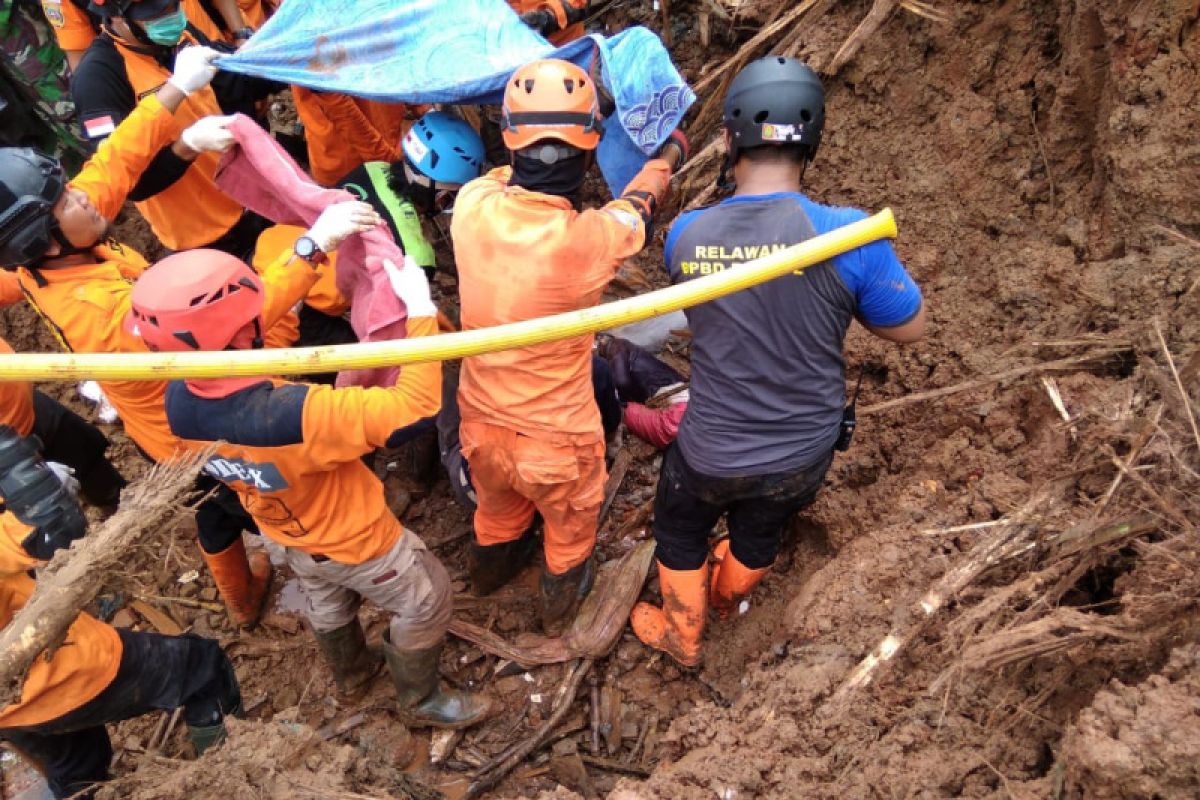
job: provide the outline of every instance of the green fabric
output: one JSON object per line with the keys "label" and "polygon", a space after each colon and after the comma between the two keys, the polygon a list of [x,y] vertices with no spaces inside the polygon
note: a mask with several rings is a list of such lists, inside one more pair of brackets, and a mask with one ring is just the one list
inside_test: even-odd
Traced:
{"label": "green fabric", "polygon": [[400,238],[400,243],[405,253],[415,261],[418,266],[432,268],[436,265],[434,249],[423,233],[421,217],[410,201],[394,193],[388,185],[389,164],[381,162],[369,162],[364,165],[371,184],[371,190],[380,199],[392,224],[393,229]]}
{"label": "green fabric", "polygon": [[71,173],[77,171],[86,153],[74,129],[75,109],[69,93],[69,68],[52,30],[42,14],[39,4],[30,0],[0,0],[0,67],[18,95],[21,104],[32,106],[33,115],[40,124],[39,131],[6,132],[14,136],[32,136],[38,141],[29,143],[62,158]]}

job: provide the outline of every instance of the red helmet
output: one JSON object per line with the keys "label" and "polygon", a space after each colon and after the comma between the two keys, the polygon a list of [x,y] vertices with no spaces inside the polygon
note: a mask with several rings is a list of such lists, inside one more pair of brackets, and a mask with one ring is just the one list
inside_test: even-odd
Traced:
{"label": "red helmet", "polygon": [[126,323],[129,329],[143,338],[149,348],[154,351],[223,350],[230,346],[239,332],[253,322],[255,326],[254,347],[261,347],[264,288],[260,277],[246,264],[232,255],[212,249],[195,249],[174,254],[163,259],[146,271],[137,281],[132,291],[132,308]]}

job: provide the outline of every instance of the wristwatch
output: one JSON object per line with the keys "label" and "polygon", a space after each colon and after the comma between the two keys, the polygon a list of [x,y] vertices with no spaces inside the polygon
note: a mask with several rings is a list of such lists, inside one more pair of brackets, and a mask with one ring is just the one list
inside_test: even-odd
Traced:
{"label": "wristwatch", "polygon": [[307,261],[314,266],[324,264],[328,259],[327,254],[323,252],[313,239],[308,236],[302,236],[296,240],[294,247],[294,252],[296,256]]}

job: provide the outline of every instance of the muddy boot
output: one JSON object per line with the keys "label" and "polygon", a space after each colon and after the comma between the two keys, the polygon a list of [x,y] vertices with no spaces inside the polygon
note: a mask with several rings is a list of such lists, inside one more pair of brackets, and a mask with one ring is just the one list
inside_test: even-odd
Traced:
{"label": "muddy boot", "polygon": [[713,550],[714,565],[712,569],[711,585],[709,600],[710,606],[720,619],[726,619],[731,615],[741,601],[767,573],[770,568],[750,569],[739,562],[730,551],[730,543],[727,538],[721,540]]}
{"label": "muddy boot", "polygon": [[384,664],[378,653],[373,652],[367,647],[364,632],[360,621],[356,618],[349,623],[335,630],[324,632],[313,631],[320,650],[333,675],[339,691],[346,699],[355,699],[362,696]]}
{"label": "muddy boot", "polygon": [[646,645],[665,652],[685,667],[698,667],[702,659],[701,640],[705,624],[706,604],[709,591],[709,571],[707,563],[700,570],[670,570],[660,562],[658,566],[660,584],[664,607],[660,609],[647,603],[637,603],[631,614],[630,621],[635,634]]}
{"label": "muddy boot", "polygon": [[[207,750],[223,741],[228,734],[223,720],[211,726],[199,726],[187,725],[188,736],[195,749],[197,756],[201,755]],[[239,698],[235,707],[225,714],[226,717],[231,716],[241,718],[244,713],[242,704]]]}
{"label": "muddy boot", "polygon": [[225,550],[214,554],[201,551],[231,620],[235,625],[249,627],[257,623],[265,605],[272,576],[272,570],[269,557],[265,551],[257,550],[248,558],[244,542],[240,536]]}
{"label": "muddy boot", "polygon": [[547,570],[542,573],[540,584],[540,605],[543,631],[548,635],[560,635],[573,620],[583,600],[591,590],[595,580],[595,555],[590,555],[585,561],[560,575],[553,575]]}
{"label": "muddy boot", "polygon": [[535,517],[534,521],[521,537],[513,541],[492,545],[480,545],[472,538],[468,556],[468,570],[474,595],[479,596],[487,595],[509,582],[529,564],[538,546],[536,531],[540,524],[540,519]]}
{"label": "muddy boot", "polygon": [[429,648],[417,650],[396,648],[390,641],[390,633],[384,633],[383,650],[395,688],[402,716],[406,724],[416,727],[431,727],[447,729],[464,728],[486,719],[491,710],[491,701],[484,695],[452,690],[443,690],[439,683],[438,667],[443,641]]}

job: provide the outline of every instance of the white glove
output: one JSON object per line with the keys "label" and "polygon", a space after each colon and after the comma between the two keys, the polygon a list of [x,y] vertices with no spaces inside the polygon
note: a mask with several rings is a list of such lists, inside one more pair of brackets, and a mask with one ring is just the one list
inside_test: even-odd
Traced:
{"label": "white glove", "polygon": [[429,284],[424,270],[409,256],[405,255],[402,269],[389,260],[384,259],[382,264],[395,294],[404,302],[409,317],[437,317],[437,308],[431,298]]}
{"label": "white glove", "polygon": [[212,48],[196,46],[189,46],[180,51],[176,56],[174,72],[167,81],[186,96],[209,85],[216,73],[218,68],[211,62],[221,54]]}
{"label": "white glove", "polygon": [[180,138],[183,143],[192,150],[198,152],[224,152],[232,147],[236,141],[234,135],[229,131],[227,126],[234,120],[234,116],[208,116],[200,119],[184,130]]}
{"label": "white glove", "polygon": [[70,495],[74,498],[78,497],[80,489],[80,483],[74,476],[74,468],[61,463],[47,460],[46,464]]}
{"label": "white glove", "polygon": [[106,397],[96,381],[86,381],[79,384],[78,391],[83,398],[98,406],[98,414],[100,421],[106,424],[113,424],[119,420],[119,414]]}
{"label": "white glove", "polygon": [[370,204],[360,201],[344,201],[326,207],[308,231],[306,235],[313,240],[319,249],[326,254],[333,253],[349,235],[365,232],[382,223],[382,219]]}

